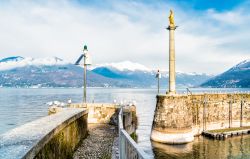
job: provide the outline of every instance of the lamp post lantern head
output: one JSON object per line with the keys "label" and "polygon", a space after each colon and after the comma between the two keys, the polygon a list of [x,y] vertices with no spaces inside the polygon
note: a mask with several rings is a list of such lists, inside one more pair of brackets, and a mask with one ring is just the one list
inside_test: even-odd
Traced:
{"label": "lamp post lantern head", "polygon": [[87,45],[84,45],[83,54],[84,52],[84,54],[88,52]]}
{"label": "lamp post lantern head", "polygon": [[[91,65],[92,63],[91,57],[90,56],[88,52],[87,45],[84,45],[83,54],[81,54],[81,55],[75,63],[75,65]],[[83,58],[83,63],[81,63],[81,62]]]}
{"label": "lamp post lantern head", "polygon": [[85,54],[83,54],[84,58],[84,65],[91,65],[92,63],[91,57],[90,56],[88,52],[87,45],[84,45],[83,53]]}
{"label": "lamp post lantern head", "polygon": [[160,70],[158,70],[156,76],[156,78],[161,78],[161,75]]}

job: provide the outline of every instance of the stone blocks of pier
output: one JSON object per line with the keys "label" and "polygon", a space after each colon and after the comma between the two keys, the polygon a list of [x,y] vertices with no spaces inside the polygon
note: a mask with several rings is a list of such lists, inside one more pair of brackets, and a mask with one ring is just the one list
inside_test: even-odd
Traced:
{"label": "stone blocks of pier", "polygon": [[[88,126],[87,119],[88,115],[86,110],[85,112],[77,116],[77,115],[72,117],[71,120],[68,120],[62,123],[55,129],[41,140],[38,142],[37,146],[40,150],[35,156],[36,159],[55,158],[72,158],[75,150],[81,141],[86,137],[87,137],[88,131]],[[29,159],[31,155],[29,153],[24,157]]]}
{"label": "stone blocks of pier", "polygon": [[[91,124],[105,124],[118,125],[118,116],[121,106],[116,104],[108,103],[84,103],[86,104],[80,103],[73,103],[69,105],[68,106],[68,107],[73,108],[86,108],[88,111],[88,123]],[[128,106],[123,106],[124,129],[130,134],[131,134],[136,131],[137,125],[136,106],[132,105],[126,105]],[[65,108],[60,107],[56,106],[51,106],[48,111],[49,113],[47,114],[52,115],[50,114],[55,114],[64,110]]]}
{"label": "stone blocks of pier", "polygon": [[111,117],[115,115],[114,114],[118,113],[118,106],[114,104],[87,104],[87,109],[89,110],[89,114],[88,121],[90,123],[109,123],[111,121]]}
{"label": "stone blocks of pier", "polygon": [[0,158],[3,159],[32,159],[34,158],[39,159],[52,159],[72,158],[74,151],[79,143],[87,136],[88,132],[87,128],[88,126],[87,120],[88,112],[86,109],[77,109],[65,108],[64,110],[55,114],[48,116],[43,117],[39,119],[32,121],[13,129],[5,133],[0,135]]}
{"label": "stone blocks of pier", "polygon": [[191,107],[187,107],[187,96],[180,96],[176,95],[172,96],[167,95],[165,96],[157,96],[157,103],[154,117],[151,135],[151,139],[154,141],[171,144],[179,144],[191,142],[194,140],[194,136],[192,132],[192,111]]}
{"label": "stone blocks of pier", "polygon": [[[242,113],[242,120],[241,122],[243,126],[250,126],[250,94],[204,94],[182,95],[177,95],[158,95],[157,100],[153,122],[151,134],[151,140],[159,142],[173,144],[178,144],[190,142],[194,139],[194,136],[199,135],[206,130],[222,129],[230,127],[240,127],[241,111],[241,103],[243,100]],[[231,117],[231,124],[229,120],[230,115]],[[230,108],[231,109],[231,116],[230,114]]]}
{"label": "stone blocks of pier", "polygon": [[[72,103],[74,104],[70,104],[69,107],[74,108],[83,108],[83,107],[88,109],[88,123],[91,124],[108,124],[118,125],[118,116],[120,109],[121,106],[116,104],[106,103],[89,103],[85,104],[79,103]],[[131,117],[127,117],[126,119],[131,119],[132,121],[132,117],[136,118],[136,107],[133,105],[129,106],[125,106],[124,109],[124,114]],[[130,123],[127,125],[131,125],[130,121],[124,123]],[[55,107],[51,110],[54,111]],[[133,119],[134,121],[137,119]],[[59,109],[58,109],[59,111],[61,110]]]}

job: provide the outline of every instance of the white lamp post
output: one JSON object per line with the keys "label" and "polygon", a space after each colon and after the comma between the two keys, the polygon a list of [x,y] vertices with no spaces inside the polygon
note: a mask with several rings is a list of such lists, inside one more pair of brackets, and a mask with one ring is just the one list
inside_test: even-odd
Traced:
{"label": "white lamp post", "polygon": [[80,63],[83,57],[84,57],[84,64],[83,62],[84,70],[84,82],[83,86],[84,84],[83,95],[83,103],[86,103],[86,92],[87,76],[87,65],[91,65],[92,63],[90,56],[88,53],[88,50],[86,45],[84,45],[83,53],[78,59],[75,64],[76,65],[81,65]]}

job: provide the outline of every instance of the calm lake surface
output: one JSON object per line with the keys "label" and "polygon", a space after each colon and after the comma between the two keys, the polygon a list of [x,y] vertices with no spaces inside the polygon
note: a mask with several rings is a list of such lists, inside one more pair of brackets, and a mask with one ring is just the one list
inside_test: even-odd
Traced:
{"label": "calm lake surface", "polygon": [[[226,158],[245,159],[250,159],[250,135],[246,135],[242,137],[236,137],[225,140],[226,141],[212,140],[201,137],[196,137],[193,143],[182,145],[168,145],[152,142],[150,140],[150,134],[154,112],[156,99],[155,97],[157,92],[155,89],[121,89],[99,88],[88,88],[88,102],[104,102],[109,103],[115,100],[118,102],[123,101],[124,103],[136,101],[138,119],[139,123],[137,132],[138,136],[138,144],[149,154],[158,159],[170,158],[177,159],[201,159],[205,158],[209,159]],[[57,100],[65,103],[70,97],[73,102],[82,102],[82,89],[73,89],[67,88],[63,89],[32,89],[0,88],[0,134],[18,126],[33,120],[47,115],[48,109],[47,102]],[[194,92],[209,92],[220,91],[225,92],[246,91],[250,91],[250,89],[190,89]],[[178,92],[185,92],[185,89],[181,90]],[[165,90],[161,90],[161,93],[165,93]]]}

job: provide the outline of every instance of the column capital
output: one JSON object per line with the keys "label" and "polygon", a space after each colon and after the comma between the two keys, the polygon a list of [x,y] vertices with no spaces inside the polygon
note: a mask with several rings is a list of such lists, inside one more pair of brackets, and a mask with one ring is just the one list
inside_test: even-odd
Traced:
{"label": "column capital", "polygon": [[170,25],[165,29],[170,30],[174,30],[179,26],[171,25]]}

